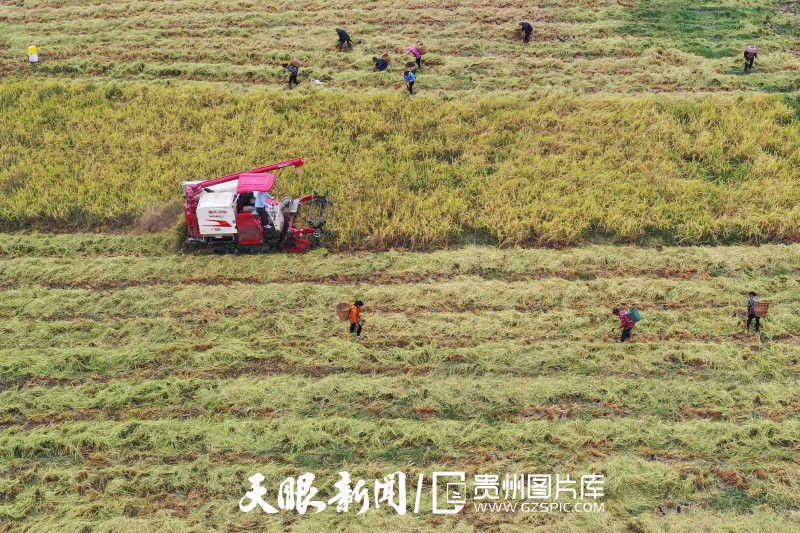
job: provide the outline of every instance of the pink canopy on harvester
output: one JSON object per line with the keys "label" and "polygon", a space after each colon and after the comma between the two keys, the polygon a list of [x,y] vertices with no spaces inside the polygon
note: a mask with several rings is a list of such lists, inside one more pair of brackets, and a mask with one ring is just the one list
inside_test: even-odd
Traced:
{"label": "pink canopy on harvester", "polygon": [[265,173],[243,173],[239,175],[238,180],[237,193],[240,194],[250,192],[267,192],[271,190],[275,181],[275,177],[273,174]]}

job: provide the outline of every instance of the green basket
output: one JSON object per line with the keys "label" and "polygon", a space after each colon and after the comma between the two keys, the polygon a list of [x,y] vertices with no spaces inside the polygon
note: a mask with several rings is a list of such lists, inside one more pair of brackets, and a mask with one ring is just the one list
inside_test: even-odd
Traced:
{"label": "green basket", "polygon": [[640,321],[642,317],[639,311],[635,306],[628,311],[628,316],[634,324]]}

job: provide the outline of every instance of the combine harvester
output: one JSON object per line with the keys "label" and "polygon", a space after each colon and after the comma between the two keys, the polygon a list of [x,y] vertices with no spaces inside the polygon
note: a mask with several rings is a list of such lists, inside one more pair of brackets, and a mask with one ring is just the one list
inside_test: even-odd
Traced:
{"label": "combine harvester", "polygon": [[[258,213],[255,207],[256,193],[271,191],[276,178],[270,171],[291,167],[299,168],[305,163],[301,158],[290,160],[206,181],[185,181],[182,185],[185,200],[184,209],[188,230],[187,245],[209,244],[216,253],[266,253],[283,250],[302,254],[318,243],[333,205],[327,194],[321,195],[316,192],[296,199],[288,198],[281,200],[268,199],[264,217]],[[305,217],[306,227],[297,227],[298,221]]]}

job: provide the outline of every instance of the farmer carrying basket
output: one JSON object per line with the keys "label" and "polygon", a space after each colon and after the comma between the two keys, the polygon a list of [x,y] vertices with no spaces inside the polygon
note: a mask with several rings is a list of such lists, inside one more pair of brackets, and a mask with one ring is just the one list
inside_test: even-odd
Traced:
{"label": "farmer carrying basket", "polygon": [[748,332],[752,321],[755,320],[755,332],[760,332],[760,319],[767,316],[769,307],[769,302],[762,302],[754,291],[750,291],[748,294],[749,298],[747,302],[747,313],[748,317],[746,325],[746,329]]}

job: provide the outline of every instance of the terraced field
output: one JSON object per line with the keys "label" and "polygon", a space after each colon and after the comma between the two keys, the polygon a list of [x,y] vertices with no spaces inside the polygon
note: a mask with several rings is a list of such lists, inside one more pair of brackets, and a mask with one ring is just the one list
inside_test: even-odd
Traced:
{"label": "terraced field", "polygon": [[[321,250],[306,256],[232,257],[175,255],[168,236],[1,235],[0,250],[0,521],[10,527],[112,530],[363,527],[390,529],[449,527],[466,530],[483,526],[577,530],[779,530],[800,529],[800,387],[800,246],[641,249],[597,246],[560,251],[469,248],[425,254],[391,252],[334,256]],[[382,508],[358,517],[328,510],[318,515],[240,513],[237,506],[254,471],[262,472],[271,491],[287,476],[316,472],[322,493],[329,495],[341,469],[370,480],[400,469],[410,474],[453,469],[473,474],[510,472],[601,473],[607,476],[604,514],[463,513],[451,518],[422,513],[398,517]],[[774,302],[761,336],[748,335],[734,315],[751,289]],[[335,302],[364,299],[367,339],[357,342],[331,312]],[[614,344],[612,304],[638,304],[644,315],[630,344]],[[677,504],[697,503],[678,515]]]}

